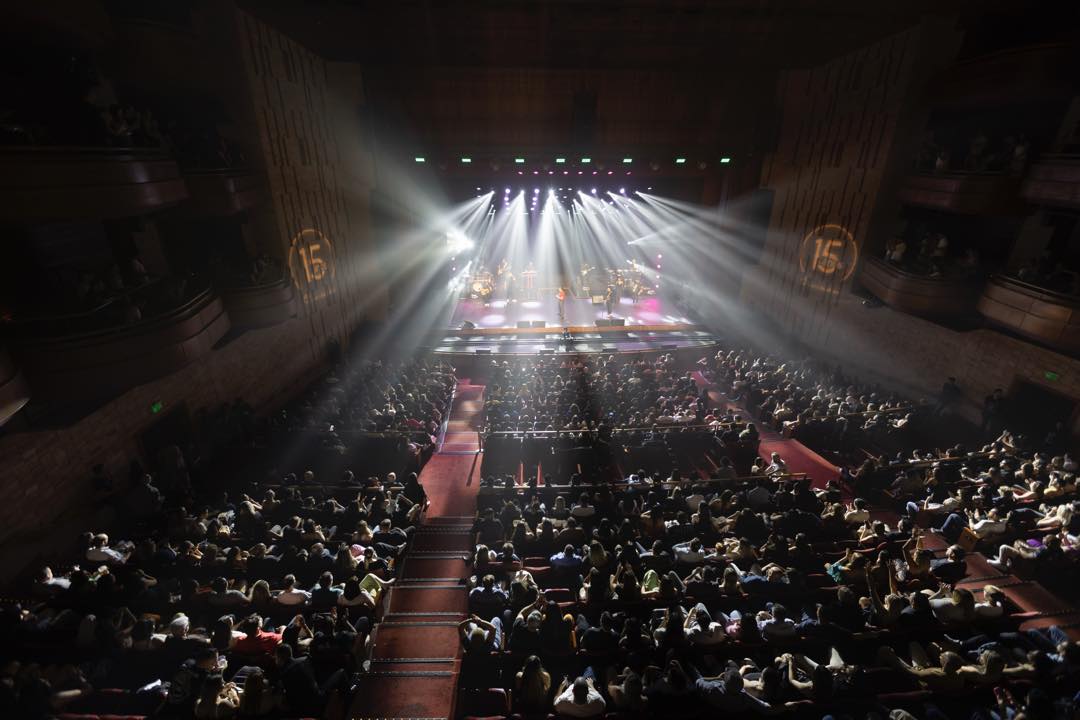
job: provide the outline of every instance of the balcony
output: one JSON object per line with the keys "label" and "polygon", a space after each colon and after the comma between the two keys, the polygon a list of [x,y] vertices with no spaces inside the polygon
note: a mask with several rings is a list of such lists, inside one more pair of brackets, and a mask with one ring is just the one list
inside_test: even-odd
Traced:
{"label": "balcony", "polygon": [[224,301],[232,326],[239,329],[248,329],[271,326],[283,323],[296,316],[298,304],[292,283],[286,278],[276,283],[227,289],[222,292]]}
{"label": "balcony", "polygon": [[977,286],[969,281],[952,278],[935,278],[908,272],[875,257],[864,258],[859,273],[858,280],[863,287],[887,305],[905,313],[919,316],[942,318],[959,318],[973,313],[978,292]]}
{"label": "balcony", "polygon": [[963,214],[992,215],[1014,215],[1023,213],[1025,207],[1019,197],[1020,180],[1016,176],[997,173],[968,173],[960,172],[922,173],[914,172],[905,178],[899,192],[900,199],[904,204]]}
{"label": "balcony", "polygon": [[941,73],[930,85],[928,92],[934,106],[955,109],[999,105],[1004,102],[1021,102],[1070,97],[1073,93],[1073,79],[1076,68],[1076,58],[1069,45],[1061,43],[1044,43],[1011,48],[967,59],[956,63]]}
{"label": "balcony", "polygon": [[1058,207],[1080,207],[1080,155],[1070,154],[1044,154],[1029,170],[1022,185],[1021,194],[1029,203]]}
{"label": "balcony", "polygon": [[221,169],[222,170],[185,171],[184,178],[186,182],[189,198],[185,206],[194,214],[205,216],[228,216],[253,208],[263,199],[264,177],[261,173],[249,170]]}
{"label": "balcony", "polygon": [[0,218],[23,220],[92,220],[139,216],[179,203],[187,198],[188,191],[175,161],[159,152],[127,149],[73,147],[20,147],[0,147]]}
{"label": "balcony", "polygon": [[30,398],[30,391],[21,373],[6,350],[0,349],[0,426],[2,426],[21,409],[26,405]]}
{"label": "balcony", "polygon": [[987,284],[977,304],[978,311],[993,323],[1052,348],[1072,354],[1080,353],[1080,297],[1053,292],[1012,278],[994,276]]}
{"label": "balcony", "polygon": [[40,390],[34,397],[67,405],[106,399],[126,390],[174,372],[208,354],[216,343],[230,328],[230,321],[222,300],[208,289],[200,289],[168,309],[126,324],[113,324],[89,331],[73,332],[72,327],[91,323],[93,316],[41,318],[14,323],[8,329],[13,354],[26,370],[29,381]]}

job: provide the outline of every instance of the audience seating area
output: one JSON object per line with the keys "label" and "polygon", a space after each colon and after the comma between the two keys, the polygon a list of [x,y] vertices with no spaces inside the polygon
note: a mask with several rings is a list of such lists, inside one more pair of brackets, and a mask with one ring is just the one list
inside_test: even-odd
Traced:
{"label": "audience seating area", "polygon": [[[575,359],[554,367],[538,358],[492,369],[491,396],[434,361],[344,363],[287,407],[244,431],[199,473],[188,472],[179,453],[152,475],[133,474],[116,527],[86,533],[80,557],[54,558],[2,606],[9,651],[2,672],[5,717],[344,717],[348,716],[563,717],[707,717],[721,711],[808,717],[1057,717],[1069,715],[1080,678],[1080,608],[1067,579],[1076,562],[1076,462],[1059,448],[1038,446],[994,427],[991,441],[967,448],[940,436],[944,450],[921,451],[912,444],[945,407],[935,407],[844,377],[836,369],[732,348],[684,368],[665,356],[621,366],[616,358]],[[484,449],[428,474],[444,433],[466,422],[454,408],[455,386],[468,407],[482,408]],[[607,373],[638,387],[620,416],[606,416],[591,383]],[[791,468],[783,455],[798,448],[840,459],[829,477]],[[541,386],[576,386],[546,407]],[[476,504],[475,520],[448,513],[465,499]]]}
{"label": "audience seating area", "polygon": [[[944,409],[853,382],[823,367],[732,350],[701,363],[698,421],[729,414],[786,432],[842,460],[839,476],[829,481],[787,471],[783,457],[757,458],[745,476],[729,465],[708,469],[675,451],[668,465],[640,469],[600,425],[573,434],[607,449],[611,467],[579,466],[571,472],[549,452],[557,431],[528,431],[486,438],[487,453],[498,439],[501,460],[479,487],[468,613],[460,628],[463,650],[458,711],[461,716],[706,717],[717,711],[821,717],[989,717],[1015,713],[1048,718],[1071,714],[1078,664],[1075,590],[1060,580],[1075,563],[1075,462],[1059,448],[1035,447],[1005,431],[977,449],[956,445],[928,454],[911,444]],[[552,368],[534,360],[515,369],[518,404],[552,375]]]}

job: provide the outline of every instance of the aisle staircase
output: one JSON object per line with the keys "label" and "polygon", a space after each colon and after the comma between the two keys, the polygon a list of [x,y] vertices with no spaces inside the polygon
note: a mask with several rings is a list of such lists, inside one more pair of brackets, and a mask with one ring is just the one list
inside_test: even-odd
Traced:
{"label": "aisle staircase", "polygon": [[432,720],[453,718],[460,653],[457,626],[467,613],[467,595],[465,591],[466,564],[463,558],[472,552],[472,523],[479,477],[479,437],[477,431],[481,424],[483,386],[459,380],[442,444],[419,476],[430,502],[422,525],[418,527],[404,556],[399,561],[397,581],[389,591],[384,605],[385,615],[374,631],[371,669],[362,679],[349,716],[354,718]]}

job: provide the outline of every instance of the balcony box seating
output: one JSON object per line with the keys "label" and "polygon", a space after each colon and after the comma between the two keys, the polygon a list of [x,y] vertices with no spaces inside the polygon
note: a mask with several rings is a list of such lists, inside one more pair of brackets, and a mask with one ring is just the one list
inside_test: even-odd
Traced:
{"label": "balcony box seating", "polygon": [[289,279],[285,278],[279,282],[261,285],[225,289],[222,293],[227,311],[233,327],[245,329],[271,326],[282,323],[297,315],[298,303],[294,288]]}
{"label": "balcony box seating", "polygon": [[859,272],[858,281],[866,290],[891,307],[909,314],[930,317],[961,317],[972,313],[978,293],[978,286],[970,281],[958,279],[936,278],[911,273],[875,257],[864,258]]}
{"label": "balcony box seating", "polygon": [[995,324],[1053,348],[1073,354],[1080,352],[1080,298],[1051,291],[1011,278],[996,276],[988,281],[977,305],[978,312]]}
{"label": "balcony box seating", "polygon": [[1057,207],[1069,207],[1080,208],[1080,155],[1072,154],[1044,154],[1028,171],[1022,185],[1021,193],[1025,200],[1033,204]]}
{"label": "balcony box seating", "polygon": [[221,298],[207,288],[174,309],[131,324],[83,333],[51,332],[47,325],[23,327],[12,340],[12,350],[33,385],[43,389],[37,395],[67,402],[104,398],[174,372],[211,352],[214,345],[230,328],[230,321]]}
{"label": "balcony box seating", "polygon": [[188,197],[188,191],[175,161],[156,150],[74,147],[0,147],[0,218],[23,220],[93,220],[139,216],[179,203]]}
{"label": "balcony box seating", "polygon": [[1019,196],[1020,177],[1001,173],[977,173],[955,172],[931,173],[914,172],[905,177],[899,192],[900,200],[906,204],[957,213],[999,216],[1021,214],[1026,210]]}

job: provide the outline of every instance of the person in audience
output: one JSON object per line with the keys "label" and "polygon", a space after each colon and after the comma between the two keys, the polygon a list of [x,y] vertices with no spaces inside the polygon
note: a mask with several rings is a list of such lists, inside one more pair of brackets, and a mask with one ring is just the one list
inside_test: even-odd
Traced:
{"label": "person in audience", "polygon": [[604,699],[596,689],[593,677],[579,677],[572,682],[565,681],[560,685],[553,705],[557,714],[564,717],[577,718],[592,718],[601,716],[605,712],[606,704]]}

